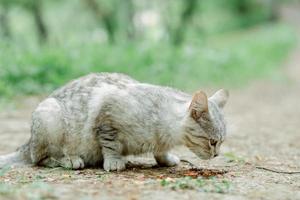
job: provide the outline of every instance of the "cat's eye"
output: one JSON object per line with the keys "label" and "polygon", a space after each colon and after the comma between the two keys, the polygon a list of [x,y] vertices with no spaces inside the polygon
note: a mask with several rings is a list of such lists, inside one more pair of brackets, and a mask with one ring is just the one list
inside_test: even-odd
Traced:
{"label": "cat's eye", "polygon": [[213,139],[210,139],[209,142],[211,146],[216,146],[217,144],[219,142]]}

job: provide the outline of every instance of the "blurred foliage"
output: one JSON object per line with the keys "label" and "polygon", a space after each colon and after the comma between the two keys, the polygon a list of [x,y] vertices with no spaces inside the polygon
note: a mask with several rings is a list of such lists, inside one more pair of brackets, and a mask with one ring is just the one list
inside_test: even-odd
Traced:
{"label": "blurred foliage", "polygon": [[99,45],[92,42],[82,44],[71,43],[64,46],[45,46],[37,49],[33,49],[15,46],[0,44],[2,51],[0,55],[1,64],[0,79],[0,93],[8,95],[21,94],[33,94],[41,92],[48,92],[63,84],[68,80],[90,72],[109,71],[123,72],[141,80],[161,84],[175,86],[184,89],[197,89],[197,87],[209,84],[228,84],[232,85],[244,83],[251,79],[260,77],[269,74],[272,70],[288,53],[294,41],[291,37],[292,33],[284,26],[279,25],[277,26],[271,25],[268,27],[262,27],[250,32],[241,32],[228,36],[212,38],[199,48],[198,44],[190,45],[185,47],[172,49],[168,44],[159,44],[154,45],[147,43],[139,44],[135,43],[114,45],[106,44]]}
{"label": "blurred foliage", "polygon": [[[164,1],[154,0],[150,2],[145,0],[66,0],[62,1],[38,0],[0,0],[1,13],[6,15],[7,21],[11,12],[15,15],[14,9],[20,9],[32,15],[40,39],[47,40],[48,34],[47,26],[53,28],[51,22],[54,18],[56,22],[55,26],[60,26],[64,27],[60,20],[62,16],[57,10],[66,14],[72,14],[73,18],[69,19],[68,23],[73,26],[77,26],[77,21],[81,18],[88,20],[87,24],[93,24],[94,28],[98,26],[106,32],[106,36],[109,42],[115,42],[116,37],[121,38],[127,35],[131,39],[134,35],[135,29],[147,29],[149,24],[155,25],[157,30],[164,30],[162,35],[166,35],[170,42],[176,45],[183,43],[187,37],[186,33],[190,31],[203,34],[222,31],[226,31],[238,28],[243,28],[276,19],[280,2],[277,0],[230,0],[226,1],[216,0],[209,1],[197,0],[168,0]],[[136,30],[141,33],[142,38],[144,30]],[[65,34],[62,30],[59,34]],[[0,28],[6,29],[4,26]],[[54,33],[51,37],[55,37]],[[80,27],[85,29],[85,26]],[[139,25],[144,27],[138,27]]]}
{"label": "blurred foliage", "polygon": [[140,80],[154,83],[174,86],[183,89],[193,90],[203,85],[222,84],[233,85],[246,83],[253,78],[258,78],[272,73],[273,69],[284,59],[293,45],[295,39],[292,30],[286,25],[278,24],[273,16],[276,11],[278,1],[274,0],[259,1],[255,0],[231,0],[227,1],[179,0],[154,1],[138,0],[66,0],[62,1],[38,0],[0,0],[0,24],[2,35],[0,39],[0,95],[10,96],[29,94],[47,93],[60,86],[69,80],[90,72],[113,71],[126,73]]}

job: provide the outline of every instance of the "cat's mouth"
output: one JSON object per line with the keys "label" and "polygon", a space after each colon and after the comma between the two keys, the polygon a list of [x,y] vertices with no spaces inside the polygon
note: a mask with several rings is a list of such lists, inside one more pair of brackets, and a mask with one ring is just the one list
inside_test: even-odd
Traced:
{"label": "cat's mouth", "polygon": [[220,153],[211,150],[211,151],[198,152],[200,153],[196,154],[202,159],[207,160],[212,159],[220,155],[218,154]]}

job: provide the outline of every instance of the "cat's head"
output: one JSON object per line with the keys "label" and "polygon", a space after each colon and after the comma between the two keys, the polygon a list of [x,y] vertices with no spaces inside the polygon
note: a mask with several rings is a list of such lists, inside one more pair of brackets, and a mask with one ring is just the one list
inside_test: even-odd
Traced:
{"label": "cat's head", "polygon": [[217,156],[219,153],[220,146],[225,139],[226,131],[226,126],[223,114],[223,109],[226,103],[229,96],[228,91],[221,89],[208,99],[204,92],[200,91],[195,93],[189,107],[188,114],[186,118],[185,125],[185,132],[184,141],[187,147],[198,156],[203,159],[210,159]]}

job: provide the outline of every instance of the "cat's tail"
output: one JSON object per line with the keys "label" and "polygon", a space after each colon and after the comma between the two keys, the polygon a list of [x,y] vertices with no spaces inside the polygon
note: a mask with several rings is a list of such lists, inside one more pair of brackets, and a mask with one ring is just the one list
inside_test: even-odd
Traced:
{"label": "cat's tail", "polygon": [[28,143],[24,145],[17,149],[17,151],[6,155],[1,155],[0,158],[0,169],[6,167],[24,166],[25,165],[31,164],[30,149],[29,145]]}

